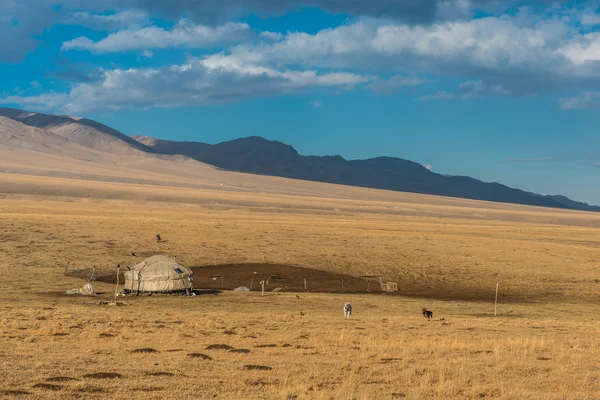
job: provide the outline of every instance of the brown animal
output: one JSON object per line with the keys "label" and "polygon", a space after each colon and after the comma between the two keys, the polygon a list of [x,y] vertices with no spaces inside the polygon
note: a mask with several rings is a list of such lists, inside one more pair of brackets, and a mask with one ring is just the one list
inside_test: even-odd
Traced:
{"label": "brown animal", "polygon": [[422,309],[423,317],[426,318],[428,320],[433,318],[433,312],[424,308]]}
{"label": "brown animal", "polygon": [[156,237],[156,242],[159,243],[162,241],[162,240],[159,234],[157,234]]}

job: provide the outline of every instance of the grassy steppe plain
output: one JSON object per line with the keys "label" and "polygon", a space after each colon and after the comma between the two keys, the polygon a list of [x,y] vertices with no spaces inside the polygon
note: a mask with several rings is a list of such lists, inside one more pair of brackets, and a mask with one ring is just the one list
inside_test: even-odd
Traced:
{"label": "grassy steppe plain", "polygon": [[[254,189],[176,188],[139,184],[0,174],[0,243],[0,398],[73,398],[374,399],[411,398],[600,399],[600,215],[322,185],[308,193],[259,193]],[[292,293],[226,293],[193,297],[159,296],[119,299],[130,304],[122,307],[98,306],[97,301],[109,298],[115,287],[98,281],[96,290],[107,293],[94,298],[58,296],[64,290],[83,286],[84,280],[63,274],[68,262],[71,272],[83,273],[96,266],[99,274],[111,273],[117,263],[128,265],[156,253],[171,255],[186,266],[270,261],[304,266],[351,275],[381,275],[399,284],[399,295],[300,293],[300,301]],[[342,319],[343,302],[352,301],[355,312],[353,320]],[[493,317],[495,283],[500,283],[499,316]],[[430,323],[420,317],[422,306],[433,310],[435,318]],[[224,344],[240,351],[206,348],[215,344]],[[244,365],[268,366],[273,369],[247,370]],[[167,241],[158,245],[152,239],[157,232]],[[148,347],[156,352],[135,352]],[[299,182],[295,190],[311,184]],[[206,354],[211,360],[189,354]]]}

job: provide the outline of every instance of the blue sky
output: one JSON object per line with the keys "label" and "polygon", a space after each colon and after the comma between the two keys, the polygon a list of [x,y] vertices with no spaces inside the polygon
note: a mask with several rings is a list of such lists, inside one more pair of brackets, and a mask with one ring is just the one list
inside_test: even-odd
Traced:
{"label": "blue sky", "polygon": [[383,155],[400,157],[426,164],[439,173],[470,176],[544,194],[564,194],[574,199],[600,205],[600,57],[600,11],[596,1],[504,0],[232,0],[228,1],[142,0],[3,0],[0,4],[0,38],[0,64],[0,105],[35,111],[87,116],[131,135],[140,134],[175,140],[195,140],[213,143],[254,134],[292,144],[301,154],[340,154],[347,158],[365,158]]}

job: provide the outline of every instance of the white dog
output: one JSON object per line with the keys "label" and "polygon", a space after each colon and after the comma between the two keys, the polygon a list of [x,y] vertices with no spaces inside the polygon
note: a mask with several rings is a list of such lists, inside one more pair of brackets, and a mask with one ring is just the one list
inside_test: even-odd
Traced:
{"label": "white dog", "polygon": [[352,312],[352,307],[351,303],[347,302],[344,305],[344,317],[347,318],[351,318]]}

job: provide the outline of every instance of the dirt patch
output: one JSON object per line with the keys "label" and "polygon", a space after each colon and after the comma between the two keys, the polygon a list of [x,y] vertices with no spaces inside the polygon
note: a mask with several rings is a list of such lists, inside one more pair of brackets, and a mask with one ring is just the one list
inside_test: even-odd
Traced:
{"label": "dirt patch", "polygon": [[56,377],[51,377],[46,379],[46,382],[63,382],[74,381],[79,380],[76,378],[64,376],[58,376]]}
{"label": "dirt patch", "polygon": [[131,390],[136,391],[153,392],[166,390],[165,389],[164,387],[146,386],[143,386],[139,387],[135,387]]}
{"label": "dirt patch", "polygon": [[[232,289],[242,286],[247,286],[256,291],[260,291],[260,281],[263,280],[268,283],[265,287],[265,291],[272,291],[280,287],[283,292],[305,292],[304,280],[306,279],[308,292],[342,293],[353,292],[367,292],[368,282],[362,279],[347,275],[338,274],[317,269],[297,266],[276,264],[257,263],[255,264],[228,264],[212,266],[193,267],[195,285],[202,288],[221,289]],[[370,291],[380,292],[380,288],[370,284]]]}
{"label": "dirt patch", "polygon": [[152,348],[140,348],[133,350],[132,353],[158,353],[158,351]]}
{"label": "dirt patch", "polygon": [[212,357],[209,356],[205,354],[201,353],[191,353],[187,355],[189,356],[187,357],[194,358],[199,358],[207,360],[212,360]]}
{"label": "dirt patch", "polygon": [[208,346],[207,345],[206,350],[230,350],[234,349],[233,347],[225,344],[212,344]]}
{"label": "dirt patch", "polygon": [[232,349],[228,351],[232,353],[240,353],[245,354],[250,353],[250,350],[248,349]]}
{"label": "dirt patch", "polygon": [[270,348],[279,347],[275,344],[260,344],[253,347],[257,348]]}
{"label": "dirt patch", "polygon": [[44,383],[38,383],[32,386],[32,387],[37,389],[41,389],[55,391],[59,391],[63,389],[63,386],[54,384]]}
{"label": "dirt patch", "polygon": [[97,372],[99,373],[94,373],[83,375],[84,378],[101,379],[120,379],[124,377],[121,374],[112,372]]}
{"label": "dirt patch", "polygon": [[[195,294],[218,294],[220,290],[232,290],[241,286],[246,286],[257,292],[261,290],[260,280],[268,281],[264,291],[272,293],[274,289],[281,288],[281,292],[305,292],[304,282],[306,278],[307,286],[306,291],[316,293],[363,293],[380,294],[384,293],[378,282],[369,282],[365,279],[359,277],[337,273],[309,267],[280,264],[257,263],[223,264],[191,267],[194,274],[194,286],[201,289],[194,289]],[[475,286],[448,285],[435,279],[419,279],[409,276],[404,277],[386,277],[398,284],[399,291],[385,294],[419,298],[429,298],[439,300],[468,301],[487,301],[494,298],[493,288],[488,290]],[[530,294],[511,293],[501,298],[504,303],[533,301],[535,297]],[[116,284],[116,276],[111,274],[97,278],[96,280],[112,284]],[[119,279],[121,283],[125,281],[123,272]],[[302,302],[302,298],[298,295],[298,301]]]}
{"label": "dirt patch", "polygon": [[[273,292],[273,289],[280,288],[282,292],[305,292],[304,282],[306,278],[308,292],[319,293],[363,293],[380,294],[384,293],[378,282],[369,282],[365,279],[359,277],[331,272],[315,268],[291,265],[260,263],[249,263],[245,264],[225,264],[191,267],[194,274],[194,287],[203,289],[194,289],[195,294],[218,294],[220,290],[231,290],[241,286],[247,286],[253,291],[261,291],[260,283],[262,279],[269,284],[265,286],[265,292]],[[429,298],[439,300],[468,301],[487,301],[494,296],[493,290],[489,290],[471,286],[465,287],[458,285],[450,285],[435,280],[417,279],[409,277],[400,278],[387,277],[397,282],[399,291],[385,294],[419,298]],[[504,303],[513,302],[527,302],[533,300],[532,294],[526,295],[515,293],[511,293],[501,298]],[[96,279],[110,284],[116,284],[116,276],[111,274]],[[124,282],[124,277],[121,273],[120,282]],[[298,295],[298,302],[303,300]]]}
{"label": "dirt patch", "polygon": [[[209,266],[200,266],[191,268],[194,274],[194,286],[198,288],[217,290],[221,289],[230,290],[242,286],[252,287],[253,291],[260,291],[260,280],[269,281],[264,290],[270,292],[279,287],[284,292],[305,292],[304,279],[307,279],[307,291],[312,292],[341,293],[366,293],[369,285],[369,292],[381,293],[379,286],[357,277],[329,272],[317,269],[290,265],[257,263],[249,264],[228,264]],[[116,284],[116,275],[109,275],[96,279],[107,283]],[[119,281],[124,283],[124,276],[122,272]]]}
{"label": "dirt patch", "polygon": [[268,366],[260,365],[244,365],[244,369],[249,370],[272,370],[272,367]]}
{"label": "dirt patch", "polygon": [[0,390],[0,395],[5,396],[25,396],[30,394],[29,392],[22,390]]}

